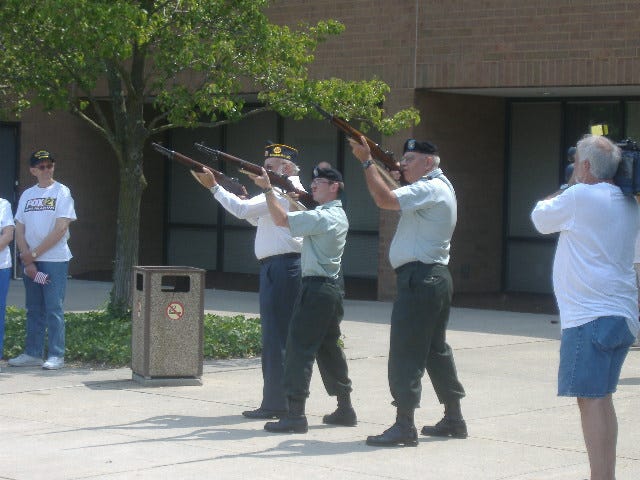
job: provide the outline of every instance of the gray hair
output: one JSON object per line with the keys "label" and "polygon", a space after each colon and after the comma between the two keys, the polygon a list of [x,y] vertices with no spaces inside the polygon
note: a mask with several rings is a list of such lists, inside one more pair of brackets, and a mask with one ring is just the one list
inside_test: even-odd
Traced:
{"label": "gray hair", "polygon": [[294,175],[297,175],[300,171],[300,169],[297,164],[289,160],[283,159],[283,162],[291,167],[291,171],[292,170]]}
{"label": "gray hair", "polygon": [[590,171],[593,176],[600,180],[612,179],[615,175],[621,160],[621,149],[605,136],[586,135],[576,144],[577,152],[577,161],[582,162],[589,159],[590,165]]}

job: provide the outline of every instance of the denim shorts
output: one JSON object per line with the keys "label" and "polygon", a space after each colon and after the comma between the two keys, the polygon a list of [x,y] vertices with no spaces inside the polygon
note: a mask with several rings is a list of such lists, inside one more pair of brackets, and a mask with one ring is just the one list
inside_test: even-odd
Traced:
{"label": "denim shorts", "polygon": [[618,316],[605,316],[583,325],[576,327],[564,329],[562,333],[560,351],[560,362],[558,374],[558,395],[576,397],[602,397],[615,392],[623,363],[631,345],[635,340],[628,327],[625,318]]}

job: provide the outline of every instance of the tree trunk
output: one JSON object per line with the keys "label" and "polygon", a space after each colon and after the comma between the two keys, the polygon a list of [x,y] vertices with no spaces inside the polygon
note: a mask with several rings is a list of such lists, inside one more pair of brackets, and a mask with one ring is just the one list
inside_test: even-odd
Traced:
{"label": "tree trunk", "polygon": [[141,196],[145,186],[145,181],[142,169],[142,148],[135,152],[128,152],[129,156],[123,160],[127,166],[120,169],[120,186],[117,222],[115,262],[113,276],[113,286],[111,292],[109,309],[116,314],[124,315],[131,306],[132,290],[132,267],[137,265],[138,259]]}

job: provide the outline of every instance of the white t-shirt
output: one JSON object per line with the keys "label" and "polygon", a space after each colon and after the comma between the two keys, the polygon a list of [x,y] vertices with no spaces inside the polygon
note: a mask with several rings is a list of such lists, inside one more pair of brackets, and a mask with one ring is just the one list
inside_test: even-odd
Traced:
{"label": "white t-shirt", "polygon": [[[0,233],[6,226],[13,226],[14,222],[10,204],[7,200],[0,198]],[[5,248],[0,251],[0,269],[10,268],[12,265],[11,253],[8,244]]]}
{"label": "white t-shirt", "polygon": [[[77,219],[74,207],[74,202],[69,189],[59,182],[54,182],[50,187],[42,188],[36,185],[28,189],[21,195],[15,217],[15,221],[25,225],[25,240],[31,248],[37,247],[54,228],[57,218],[67,218],[72,221]],[[37,260],[55,262],[69,261],[72,257],[70,250],[67,243],[69,236],[69,230],[63,238],[50,249],[38,256]]]}
{"label": "white t-shirt", "polygon": [[592,185],[578,184],[573,186],[554,198],[538,202],[532,213],[532,221],[542,234],[560,232],[553,268],[553,283],[563,329],[582,325],[603,316],[621,316],[625,318],[633,335],[638,335],[638,296],[633,262],[634,248],[639,225],[638,206],[634,199],[623,195],[617,186],[603,182]]}

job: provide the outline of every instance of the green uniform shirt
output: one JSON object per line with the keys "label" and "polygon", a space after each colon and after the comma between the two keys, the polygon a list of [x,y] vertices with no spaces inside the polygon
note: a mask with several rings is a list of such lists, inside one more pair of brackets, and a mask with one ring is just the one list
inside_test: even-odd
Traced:
{"label": "green uniform shirt", "polygon": [[311,276],[319,276],[337,278],[340,270],[341,258],[344,251],[349,223],[340,200],[335,200],[319,206],[313,210],[289,212],[288,219],[291,235],[295,237],[303,237],[303,244],[301,254],[301,263],[302,277]]}
{"label": "green uniform shirt", "polygon": [[394,190],[400,204],[401,214],[397,229],[390,247],[389,258],[391,265],[396,268],[410,262],[417,261],[427,264],[436,263],[447,265],[449,261],[450,243],[457,219],[457,203],[453,188],[440,169],[436,169],[427,176],[423,177],[412,184],[401,187]]}

